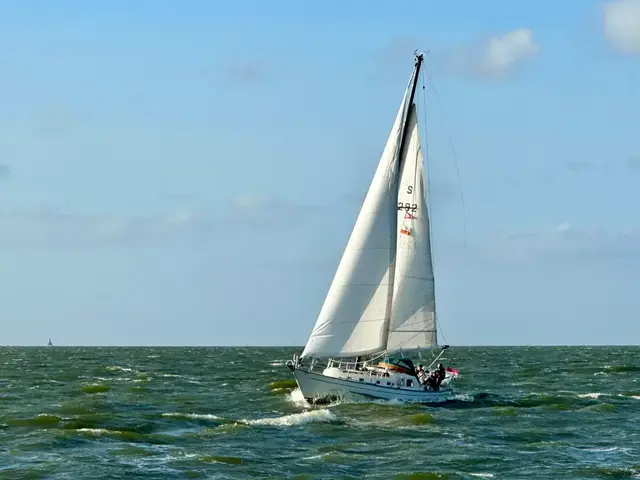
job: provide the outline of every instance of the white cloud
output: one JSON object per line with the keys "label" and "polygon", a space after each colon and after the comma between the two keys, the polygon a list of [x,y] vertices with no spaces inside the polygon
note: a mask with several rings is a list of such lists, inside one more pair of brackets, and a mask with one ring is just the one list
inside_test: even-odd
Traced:
{"label": "white cloud", "polygon": [[534,38],[532,31],[524,28],[519,28],[503,34],[494,36],[479,42],[460,46],[453,49],[447,56],[445,63],[447,67],[452,73],[463,74],[495,79],[503,77],[513,72],[524,63],[539,54],[539,47]]}
{"label": "white cloud", "polygon": [[272,201],[265,197],[254,194],[247,193],[239,196],[234,200],[234,206],[246,212],[251,211],[257,211],[262,209],[268,206]]}
{"label": "white cloud", "polygon": [[593,165],[589,162],[584,160],[574,160],[565,162],[565,168],[569,171],[573,173],[581,173],[586,172],[592,169]]}
{"label": "white cloud", "polygon": [[203,240],[215,233],[241,228],[246,232],[265,231],[282,232],[294,229],[327,209],[322,207],[298,205],[276,198],[247,194],[234,199],[226,208],[214,211],[186,206],[169,209],[156,215],[118,215],[80,214],[61,211],[54,208],[23,210],[0,210],[0,246],[16,247],[33,246],[67,247],[72,246],[93,246],[155,244],[188,240]]}
{"label": "white cloud", "polygon": [[212,222],[190,210],[169,210],[159,215],[137,216],[102,215],[82,215],[62,212],[54,209],[39,209],[22,211],[0,212],[0,244],[7,246],[66,246],[132,244],[143,242],[161,242],[179,238],[194,233],[201,234],[206,233],[213,227]]}
{"label": "white cloud", "polygon": [[622,52],[634,54],[640,54],[640,0],[616,0],[606,3],[603,7],[603,14],[604,32],[606,37],[614,48]]}
{"label": "white cloud", "polygon": [[239,225],[243,224],[248,228],[275,228],[280,229],[284,227],[293,227],[309,220],[310,218],[315,217],[322,212],[329,210],[325,207],[298,204],[278,198],[258,195],[249,193],[238,196],[233,203],[231,211],[231,218],[234,224]]}
{"label": "white cloud", "polygon": [[227,75],[232,79],[236,81],[241,81],[245,83],[254,83],[264,81],[268,75],[268,71],[265,65],[261,63],[251,62],[246,62],[244,63],[236,63],[228,66]]}
{"label": "white cloud", "polygon": [[616,232],[610,232],[603,230],[585,230],[572,227],[569,223],[565,222],[552,228],[533,231],[523,231],[507,233],[489,248],[491,256],[510,262],[525,262],[536,261],[546,258],[557,259],[559,255],[566,257],[587,255],[592,259],[600,257],[609,258],[622,255],[640,255],[640,231]]}
{"label": "white cloud", "polygon": [[35,132],[42,135],[57,136],[66,134],[72,131],[77,124],[79,119],[77,113],[73,113],[69,109],[59,106],[55,107],[50,107],[40,112],[36,118],[33,127]]}

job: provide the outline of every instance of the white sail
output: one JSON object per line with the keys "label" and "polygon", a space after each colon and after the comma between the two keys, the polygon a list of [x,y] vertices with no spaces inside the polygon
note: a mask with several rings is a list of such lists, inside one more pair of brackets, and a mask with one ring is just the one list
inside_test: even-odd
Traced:
{"label": "white sail", "polygon": [[392,306],[387,347],[388,352],[435,346],[437,341],[435,314],[435,293],[430,236],[430,226],[424,186],[424,168],[415,105],[412,105],[408,114],[406,138],[401,158],[398,184],[397,239]]}
{"label": "white sail", "polygon": [[403,99],[370,187],[311,335],[301,357],[346,357],[369,354],[383,350],[386,346],[395,252],[396,220],[396,185],[398,149],[404,121],[405,106],[408,93],[406,89]]}

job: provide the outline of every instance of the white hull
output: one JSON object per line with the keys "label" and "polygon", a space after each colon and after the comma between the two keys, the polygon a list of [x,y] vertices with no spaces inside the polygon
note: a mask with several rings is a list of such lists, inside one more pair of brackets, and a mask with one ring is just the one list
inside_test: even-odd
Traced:
{"label": "white hull", "polygon": [[420,387],[410,388],[405,388],[398,386],[389,386],[338,378],[324,374],[332,372],[312,372],[301,369],[295,369],[293,373],[299,388],[307,401],[314,403],[324,400],[330,400],[336,397],[340,398],[352,394],[367,396],[372,398],[417,403],[427,403],[438,402],[449,399],[454,395],[448,385],[453,380],[450,376],[439,391],[427,391]]}

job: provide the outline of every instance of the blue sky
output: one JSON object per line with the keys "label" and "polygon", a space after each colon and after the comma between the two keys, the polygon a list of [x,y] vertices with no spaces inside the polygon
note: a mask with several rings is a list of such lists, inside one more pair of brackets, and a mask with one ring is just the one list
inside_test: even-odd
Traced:
{"label": "blue sky", "polygon": [[[25,1],[0,4],[0,266],[1,344],[43,344],[50,336],[57,344],[112,345],[303,345],[311,331],[376,166],[412,66],[413,49],[429,49],[427,65],[437,91],[427,88],[429,157],[438,312],[446,341],[454,345],[640,343],[640,222],[640,141],[637,134],[640,100],[640,0],[515,2],[508,0],[402,2],[402,6],[381,1],[267,2],[160,1]],[[459,181],[449,136],[457,154]]]}

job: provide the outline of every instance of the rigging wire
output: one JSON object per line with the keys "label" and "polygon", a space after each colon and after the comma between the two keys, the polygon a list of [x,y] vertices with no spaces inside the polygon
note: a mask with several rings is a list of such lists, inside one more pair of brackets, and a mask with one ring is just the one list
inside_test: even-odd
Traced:
{"label": "rigging wire", "polygon": [[[425,153],[427,172],[427,204],[431,204],[431,175],[429,174],[430,168],[429,146],[428,141],[428,126],[427,117],[426,96],[425,75],[423,72],[422,81],[422,89],[423,93],[422,97],[424,126],[425,134]],[[440,324],[437,314],[434,308],[434,313],[436,336],[438,329],[446,345],[447,343],[442,326]],[[433,251],[432,230],[429,227],[429,239],[431,247]],[[436,264],[432,254],[432,264]],[[432,217],[432,208],[430,212]]]}
{"label": "rigging wire", "polygon": [[[458,159],[451,133],[447,133],[456,170],[460,195],[463,218],[464,242],[465,248],[467,245],[467,230],[466,209],[459,166]],[[443,118],[443,124],[444,122],[444,109],[434,82],[425,62],[424,71],[428,77],[429,81],[434,93],[441,114]],[[423,77],[423,91],[424,89],[424,75]],[[423,95],[423,101],[426,96],[427,95]]]}
{"label": "rigging wire", "polygon": [[[427,116],[425,75],[427,75],[442,111],[442,106],[438,96],[430,74],[426,66],[425,62],[422,79],[422,89],[423,93],[422,97],[424,126],[425,134],[425,152],[427,172],[427,203],[431,204],[431,176],[429,173],[431,165],[430,164],[428,137],[428,125]],[[464,234],[466,247],[466,220],[464,220],[464,199],[461,186],[459,169],[451,137],[449,134],[449,139],[451,143],[455,163],[459,181],[463,212]],[[439,330],[445,345],[448,344],[444,331],[438,317],[437,313],[434,308],[435,327],[437,332]],[[429,233],[431,248],[433,251],[432,229],[429,229]],[[435,264],[434,259],[432,254],[432,264]],[[433,209],[430,209],[432,214]]]}

